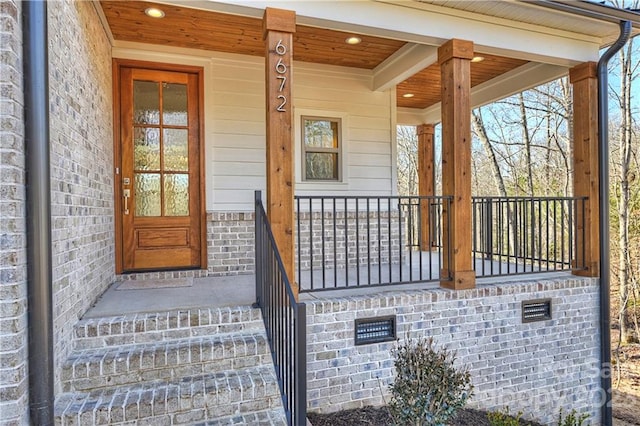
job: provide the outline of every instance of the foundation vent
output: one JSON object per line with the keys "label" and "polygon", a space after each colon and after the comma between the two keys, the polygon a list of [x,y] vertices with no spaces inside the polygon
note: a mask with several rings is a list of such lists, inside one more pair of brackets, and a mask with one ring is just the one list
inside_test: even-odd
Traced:
{"label": "foundation vent", "polygon": [[360,345],[396,340],[396,315],[392,316],[378,317],[373,318],[359,319],[355,319],[355,345]]}
{"label": "foundation vent", "polygon": [[552,319],[551,310],[551,299],[540,299],[538,300],[530,300],[522,302],[522,322],[525,323],[548,320]]}

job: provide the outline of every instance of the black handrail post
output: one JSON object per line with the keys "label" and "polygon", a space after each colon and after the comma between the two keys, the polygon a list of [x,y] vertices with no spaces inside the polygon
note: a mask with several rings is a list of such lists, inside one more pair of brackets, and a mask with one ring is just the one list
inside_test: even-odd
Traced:
{"label": "black handrail post", "polygon": [[307,394],[306,361],[307,352],[306,349],[306,305],[298,302],[296,311],[295,338],[296,343],[294,347],[295,353],[295,375],[296,385],[295,383],[296,392],[295,399],[296,403],[295,410],[296,416],[295,425],[306,425],[306,392]]}
{"label": "black handrail post", "polygon": [[262,272],[262,247],[261,240],[262,228],[259,208],[262,204],[261,190],[256,190],[254,193],[254,202],[255,200],[254,209],[254,217],[255,251],[254,255],[255,261],[255,304],[258,306],[262,306],[261,294]]}

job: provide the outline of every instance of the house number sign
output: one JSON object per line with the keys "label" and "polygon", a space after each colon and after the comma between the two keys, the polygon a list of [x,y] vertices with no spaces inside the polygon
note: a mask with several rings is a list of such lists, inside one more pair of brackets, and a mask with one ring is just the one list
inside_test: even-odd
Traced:
{"label": "house number sign", "polygon": [[288,69],[283,60],[284,56],[288,52],[287,46],[283,42],[281,38],[277,43],[274,49],[277,56],[278,54],[278,60],[275,66],[276,77],[279,81],[278,92],[276,99],[277,105],[276,110],[280,112],[286,112],[287,97],[283,93],[286,87],[288,76]]}

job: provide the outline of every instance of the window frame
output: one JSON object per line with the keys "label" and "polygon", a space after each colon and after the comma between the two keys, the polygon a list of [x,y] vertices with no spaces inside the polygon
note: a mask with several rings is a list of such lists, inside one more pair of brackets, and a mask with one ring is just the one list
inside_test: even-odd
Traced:
{"label": "window frame", "polygon": [[[301,168],[301,181],[307,183],[342,183],[344,178],[343,165],[344,158],[343,153],[344,138],[343,135],[343,118],[339,116],[329,115],[302,114],[299,116],[300,130]],[[333,123],[337,123],[337,128],[335,137],[337,138],[337,148],[314,147],[308,148],[306,144],[305,131],[305,122],[310,120],[323,121],[328,121]],[[336,178],[326,179],[315,179],[307,177],[306,168],[306,156],[308,152],[315,153],[319,153],[336,154],[337,162],[335,166],[337,173]]]}

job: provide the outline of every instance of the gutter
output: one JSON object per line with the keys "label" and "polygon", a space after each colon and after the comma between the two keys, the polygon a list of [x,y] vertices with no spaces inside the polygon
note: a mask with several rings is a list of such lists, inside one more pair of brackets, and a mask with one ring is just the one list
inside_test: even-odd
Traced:
{"label": "gutter", "polygon": [[618,24],[622,21],[629,21],[633,27],[640,28],[640,14],[632,10],[618,8],[604,4],[586,0],[519,0],[525,3],[539,6],[576,15],[587,17],[602,21]]}
{"label": "gutter", "polygon": [[23,1],[22,5],[23,11],[23,51],[26,178],[27,287],[28,299],[28,334],[29,338],[28,355],[30,423],[34,425],[54,425],[54,401],[52,295],[51,209],[50,193],[49,112],[47,8],[47,1]]}
{"label": "gutter", "polygon": [[597,65],[598,85],[598,133],[599,173],[599,210],[600,220],[599,224],[600,244],[600,279],[599,294],[600,298],[601,370],[601,386],[605,396],[601,410],[602,426],[612,426],[611,375],[610,292],[610,252],[609,219],[609,153],[608,130],[608,73],[607,66],[609,61],[629,40],[633,24],[629,21],[620,21],[620,33],[618,38],[601,57]]}

